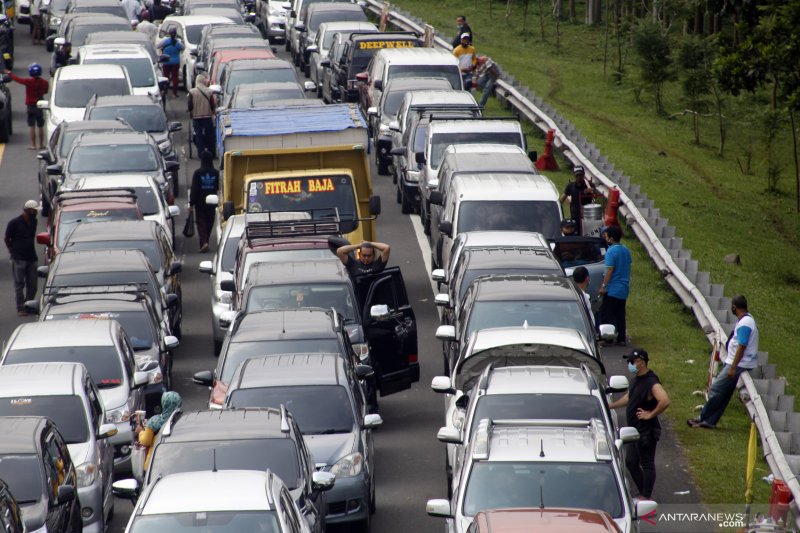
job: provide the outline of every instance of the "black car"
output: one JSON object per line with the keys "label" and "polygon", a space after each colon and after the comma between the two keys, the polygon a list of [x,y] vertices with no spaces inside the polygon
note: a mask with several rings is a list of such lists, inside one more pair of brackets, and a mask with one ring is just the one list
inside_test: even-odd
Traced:
{"label": "black car", "polygon": [[349,40],[334,44],[330,52],[329,58],[321,63],[324,68],[322,98],[328,102],[357,102],[359,98],[356,75],[366,70],[368,63],[376,52],[384,48],[395,48],[420,47],[424,44],[417,34],[408,32],[398,32],[366,33],[356,32],[351,34]]}
{"label": "black car", "polygon": [[310,77],[309,54],[307,47],[313,44],[316,38],[316,33],[320,25],[324,22],[368,22],[367,16],[358,4],[338,2],[318,3],[309,5],[304,23],[300,23],[294,27],[300,31],[299,43],[300,49],[295,59],[295,64],[300,66],[306,77]]}
{"label": "black car", "polygon": [[[353,280],[338,258],[314,260],[254,264],[247,275],[247,281],[242,291],[233,293],[233,309],[241,309],[249,312],[265,309],[289,309],[301,307],[333,308],[342,316],[348,329],[353,328],[350,338],[354,344],[367,344],[371,364],[374,368],[380,393],[384,396],[410,388],[411,383],[419,380],[419,372],[416,319],[408,298],[400,269],[396,267],[387,268],[379,274],[363,276]],[[222,282],[221,290],[234,290],[234,282]]]}
{"label": "black car", "polygon": [[[23,513],[23,520],[27,531],[48,531],[70,533],[82,532],[82,522],[77,492],[77,476],[67,446],[53,422],[45,417],[16,417],[0,417],[0,434],[4,435],[0,442],[0,477],[5,483],[0,483],[0,500],[8,500],[8,488],[13,493],[17,504]],[[0,524],[4,525],[4,518],[0,516]],[[13,522],[19,523],[19,515]],[[10,531],[21,531],[21,529],[10,529]]]}
{"label": "black car", "polygon": [[75,140],[83,133],[106,133],[129,132],[133,131],[132,127],[125,122],[118,120],[88,121],[62,122],[57,126],[49,140],[45,150],[41,150],[37,155],[39,162],[39,169],[38,174],[42,205],[42,216],[48,216],[52,206],[53,199],[61,183],[60,176],[48,174],[47,167],[51,165],[64,165],[65,160]]}
{"label": "black car", "polygon": [[44,308],[46,295],[52,294],[57,287],[89,287],[115,285],[137,285],[143,288],[153,302],[160,320],[168,323],[174,335],[180,337],[181,314],[177,309],[179,300],[177,295],[166,292],[157,278],[145,254],[139,250],[66,251],[58,254],[50,266],[40,266],[38,272],[40,277],[46,277],[39,308]]}
{"label": "black car", "polygon": [[13,132],[12,115],[11,105],[12,101],[11,93],[7,86],[11,79],[8,75],[3,75],[0,78],[0,143],[5,143],[9,141],[10,136]]}
{"label": "black car", "polygon": [[176,412],[165,424],[157,436],[145,480],[146,486],[161,476],[178,473],[208,470],[213,467],[219,470],[271,470],[283,480],[312,532],[321,533],[325,530],[325,499],[322,486],[318,481],[327,475],[316,471],[314,460],[292,415],[284,408],[269,409],[243,409]]}
{"label": "black car", "polygon": [[56,164],[47,166],[47,173],[52,176],[63,176],[62,187],[71,190],[82,177],[93,175],[106,175],[119,174],[124,175],[139,174],[151,176],[157,183],[170,204],[174,202],[173,188],[170,188],[170,182],[179,165],[177,162],[165,162],[160,150],[153,137],[146,133],[130,132],[131,133],[99,134],[82,134],[73,142],[73,146],[63,164]]}
{"label": "black car", "polygon": [[[230,327],[219,355],[219,361],[214,372],[202,371],[195,374],[194,383],[211,387],[209,408],[222,408],[227,390],[234,372],[240,363],[251,357],[299,352],[308,353],[337,353],[356,364],[371,364],[367,350],[356,354],[341,316],[331,309],[305,307],[300,309],[263,311],[237,314]],[[377,392],[373,379],[366,388],[370,412],[377,412]]]}
{"label": "black car", "polygon": [[165,163],[171,166],[170,170],[174,196],[179,196],[179,183],[178,174],[180,166],[180,161],[173,138],[173,133],[182,130],[182,124],[178,121],[168,121],[165,111],[158,98],[149,96],[126,95],[124,96],[108,96],[92,97],[87,104],[84,120],[114,120],[119,119],[130,125],[134,131],[147,133],[154,137]]}

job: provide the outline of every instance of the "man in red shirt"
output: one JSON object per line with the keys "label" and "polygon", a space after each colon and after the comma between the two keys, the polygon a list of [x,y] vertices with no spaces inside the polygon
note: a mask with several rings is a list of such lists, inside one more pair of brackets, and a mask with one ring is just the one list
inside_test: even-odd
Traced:
{"label": "man in red shirt", "polygon": [[19,77],[6,69],[5,74],[9,75],[11,79],[25,86],[25,102],[27,109],[27,122],[30,128],[30,135],[31,145],[29,149],[34,150],[37,148],[35,130],[38,125],[38,132],[39,148],[44,150],[44,118],[43,111],[37,107],[37,102],[43,98],[47,93],[49,89],[49,85],[48,81],[42,78],[42,67],[37,63],[32,63],[28,68],[28,72],[31,77],[27,78]]}

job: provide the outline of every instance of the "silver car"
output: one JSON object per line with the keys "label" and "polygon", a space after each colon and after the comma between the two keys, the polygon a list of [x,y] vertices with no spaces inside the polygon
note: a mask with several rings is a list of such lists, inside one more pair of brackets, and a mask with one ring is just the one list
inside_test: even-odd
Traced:
{"label": "silver car", "polygon": [[130,472],[130,448],[134,439],[130,420],[133,412],[145,409],[145,401],[142,387],[148,383],[149,373],[138,371],[130,342],[118,321],[98,315],[85,314],[87,319],[55,320],[23,324],[16,328],[7,342],[0,364],[4,366],[31,363],[82,363],[90,373],[99,392],[105,413],[104,423],[114,424],[118,432],[109,441],[114,448],[113,455],[114,472]]}
{"label": "silver car", "polygon": [[76,465],[78,495],[85,533],[104,533],[107,519],[113,514],[114,500],[111,489],[113,473],[113,451],[109,438],[115,436],[118,430],[115,425],[105,423],[106,415],[100,394],[85,366],[79,363],[30,363],[0,367],[0,416],[47,416],[55,422],[67,445],[72,462]]}

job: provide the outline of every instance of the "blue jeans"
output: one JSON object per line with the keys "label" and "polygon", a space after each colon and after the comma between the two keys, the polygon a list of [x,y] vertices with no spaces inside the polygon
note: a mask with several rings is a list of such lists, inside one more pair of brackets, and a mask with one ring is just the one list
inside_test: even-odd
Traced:
{"label": "blue jeans", "polygon": [[740,374],[751,369],[746,369],[737,366],[734,378],[728,378],[728,372],[731,365],[725,364],[714,379],[709,392],[709,397],[701,412],[700,417],[701,421],[705,422],[713,426],[716,426],[724,412],[735,390]]}
{"label": "blue jeans", "polygon": [[490,96],[492,95],[495,87],[496,81],[495,79],[489,76],[486,85],[484,86],[482,95],[479,104],[483,109],[486,105]]}

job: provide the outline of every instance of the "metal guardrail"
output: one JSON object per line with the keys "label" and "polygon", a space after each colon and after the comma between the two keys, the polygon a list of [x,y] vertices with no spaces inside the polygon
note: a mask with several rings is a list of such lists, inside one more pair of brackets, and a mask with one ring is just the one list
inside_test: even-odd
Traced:
{"label": "metal guardrail", "polygon": [[[523,92],[530,92],[509,82],[503,75],[496,83],[496,90],[520,115],[546,133],[551,128],[555,133],[555,146],[574,164],[580,164],[599,181],[601,190],[606,196],[611,189],[618,188],[620,195],[620,212],[664,278],[686,307],[691,309],[711,345],[710,369],[715,366],[714,355],[718,349],[724,348],[727,332],[708,300],[701,290],[682,269],[674,257],[663,243],[662,238],[651,225],[632,197],[599,167],[592,158],[583,153],[577,143],[563,131],[552,117],[535,105]],[[800,509],[797,504],[800,500],[800,483],[788,462],[770,421],[767,408],[752,376],[748,373],[743,373],[739,380],[740,397],[759,432],[765,459],[775,477],[784,481],[794,497],[791,505],[796,525],[800,528]],[[404,14],[389,10],[389,22],[406,31],[424,32],[423,25]],[[380,16],[384,3],[379,0],[364,0],[365,8]],[[451,44],[443,38],[435,36],[436,47],[452,50]]]}

